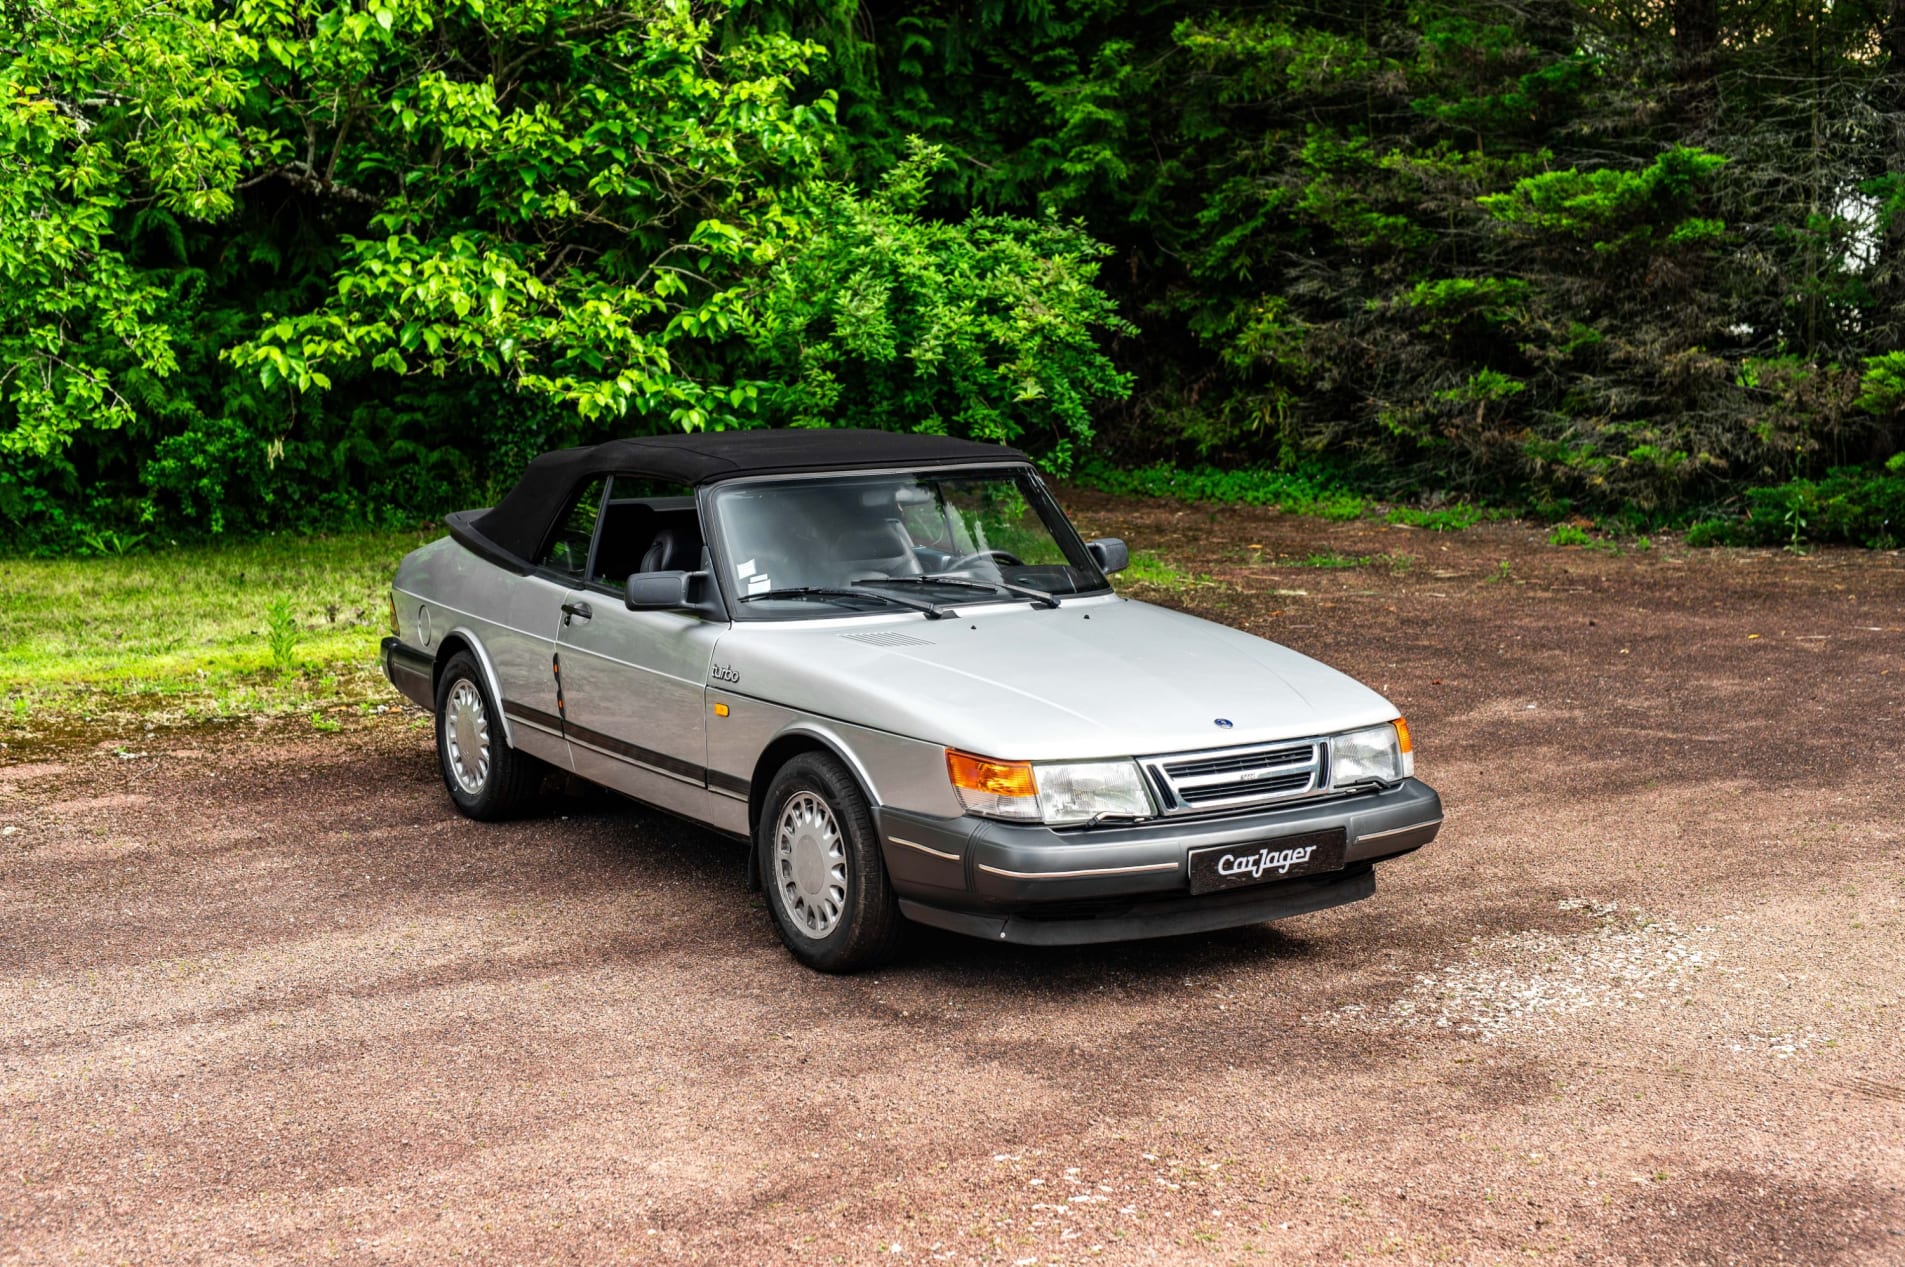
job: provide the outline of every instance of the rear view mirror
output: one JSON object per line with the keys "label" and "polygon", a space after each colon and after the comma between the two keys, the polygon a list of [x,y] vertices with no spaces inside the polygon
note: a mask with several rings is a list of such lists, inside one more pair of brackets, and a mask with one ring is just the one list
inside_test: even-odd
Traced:
{"label": "rear view mirror", "polygon": [[1109,574],[1124,570],[1129,564],[1129,550],[1124,542],[1117,538],[1099,538],[1087,542],[1087,549],[1093,559],[1104,573]]}

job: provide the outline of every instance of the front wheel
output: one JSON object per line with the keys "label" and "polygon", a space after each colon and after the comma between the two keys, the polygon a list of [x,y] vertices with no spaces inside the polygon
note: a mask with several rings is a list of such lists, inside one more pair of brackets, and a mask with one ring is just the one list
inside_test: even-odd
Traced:
{"label": "front wheel", "polygon": [[447,663],[439,679],[436,695],[436,736],[440,770],[452,801],[462,814],[480,821],[496,821],[519,813],[538,793],[547,768],[536,759],[511,748],[503,737],[498,711],[474,658],[460,652]]}
{"label": "front wheel", "polygon": [[801,963],[824,972],[847,973],[871,967],[889,958],[897,949],[903,925],[879,850],[877,835],[866,802],[850,772],[832,755],[811,752],[798,755],[781,768],[770,785],[756,833],[757,854],[768,905],[783,942]]}

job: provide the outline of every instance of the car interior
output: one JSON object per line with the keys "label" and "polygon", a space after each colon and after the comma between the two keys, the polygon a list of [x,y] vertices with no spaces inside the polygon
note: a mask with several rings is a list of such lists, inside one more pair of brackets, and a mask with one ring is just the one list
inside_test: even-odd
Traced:
{"label": "car interior", "polygon": [[604,507],[591,582],[620,589],[630,574],[679,570],[692,571],[705,567],[705,550],[693,497],[660,497],[612,500]]}
{"label": "car interior", "polygon": [[[1077,587],[1066,567],[1027,567],[1014,557],[981,550],[980,556],[960,556],[951,525],[926,491],[907,486],[877,484],[858,490],[858,496],[842,496],[838,487],[788,488],[731,496],[723,513],[738,588],[748,593],[798,586],[842,587],[868,580],[914,576],[940,571],[964,557],[964,570],[982,579],[1003,574],[999,563],[1008,561],[1013,579],[1069,592]],[[693,495],[614,496],[602,508],[590,583],[619,592],[631,574],[706,570],[713,566]],[[943,539],[922,545],[907,519],[908,511],[920,514],[922,526],[938,528]]]}
{"label": "car interior", "polygon": [[857,497],[844,497],[835,485],[813,488],[787,488],[733,494],[724,502],[723,519],[737,584],[751,590],[801,586],[837,587],[868,579],[918,575],[927,570],[919,548],[897,515],[894,486],[878,485],[861,490]]}

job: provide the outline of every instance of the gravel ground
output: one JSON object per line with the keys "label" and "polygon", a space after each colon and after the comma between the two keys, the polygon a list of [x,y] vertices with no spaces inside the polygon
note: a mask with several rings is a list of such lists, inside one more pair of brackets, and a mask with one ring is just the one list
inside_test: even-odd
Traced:
{"label": "gravel ground", "polygon": [[[1372,682],[1404,706],[1451,817],[1435,845],[1379,869],[1376,897],[1348,908],[1219,935],[1080,950],[1011,949],[921,931],[898,966],[846,980],[801,971],[779,950],[734,844],[609,799],[554,799],[538,819],[488,827],[451,817],[420,716],[396,712],[319,735],[306,723],[108,736],[0,753],[0,1264],[134,1262],[1242,1262],[1905,1263],[1905,823],[1899,793],[1905,563],[1898,555],[1558,551],[1517,525],[1436,534],[1078,496],[1072,506],[1091,533],[1118,533],[1209,578],[1166,600],[1286,642]],[[1381,558],[1343,571],[1295,566],[1315,550]]]}

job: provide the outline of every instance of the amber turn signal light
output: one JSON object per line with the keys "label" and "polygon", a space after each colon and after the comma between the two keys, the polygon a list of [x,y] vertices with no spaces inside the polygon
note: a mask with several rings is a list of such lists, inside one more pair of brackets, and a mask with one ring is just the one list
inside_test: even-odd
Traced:
{"label": "amber turn signal light", "polygon": [[1028,798],[1037,796],[1037,785],[1030,763],[998,761],[948,749],[946,755],[950,779],[956,788],[995,796]]}
{"label": "amber turn signal light", "polygon": [[1399,753],[1408,754],[1412,752],[1412,741],[1409,728],[1405,719],[1398,717],[1394,722],[1398,737]]}

